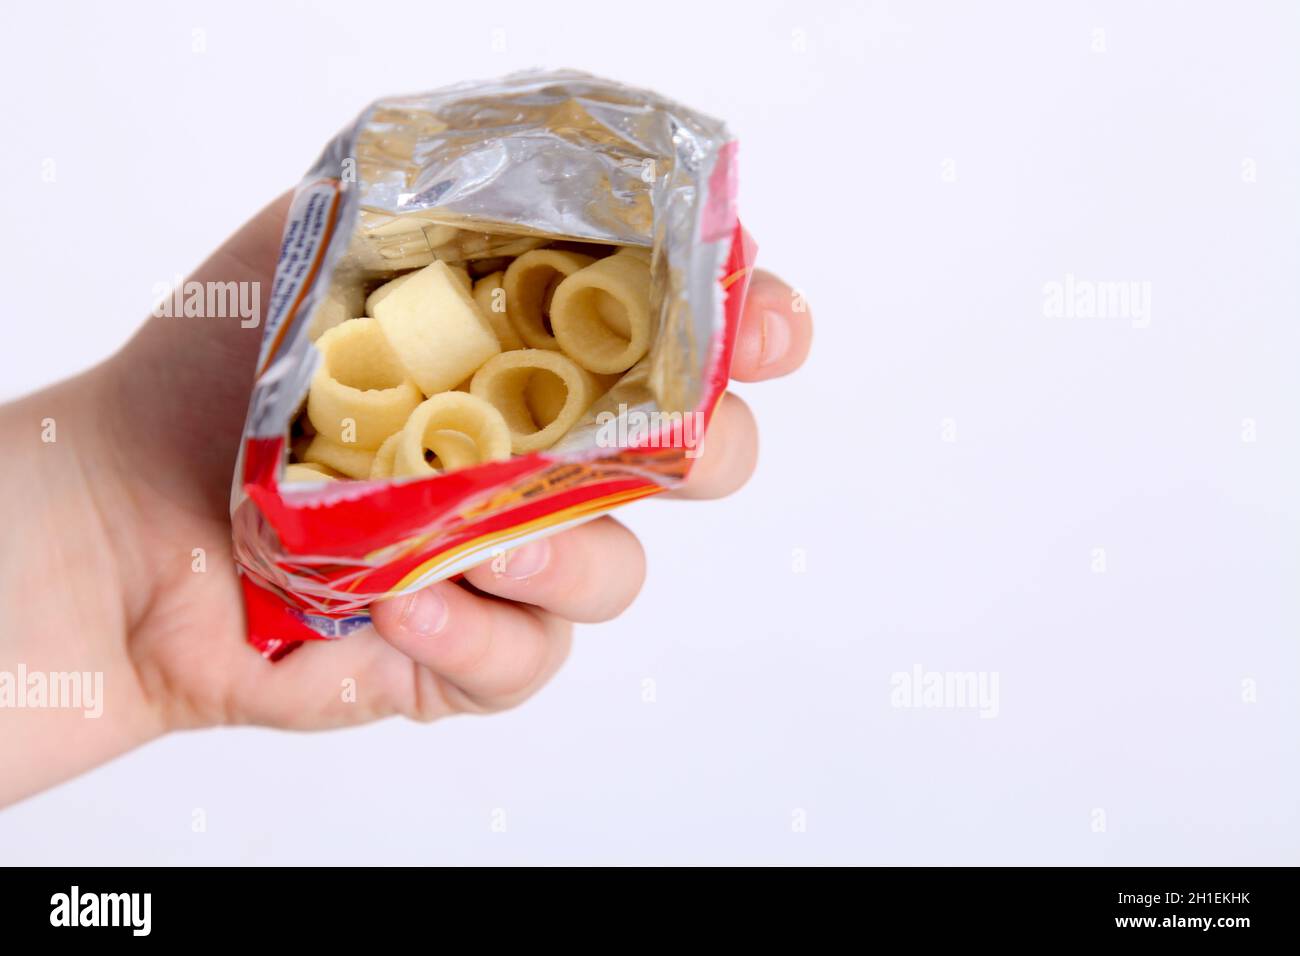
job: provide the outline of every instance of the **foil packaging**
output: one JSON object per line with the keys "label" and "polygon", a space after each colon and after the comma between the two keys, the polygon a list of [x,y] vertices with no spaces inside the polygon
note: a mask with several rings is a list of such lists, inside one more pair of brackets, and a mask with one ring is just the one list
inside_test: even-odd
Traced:
{"label": "foil packaging", "polygon": [[[264,327],[262,350],[231,494],[235,555],[241,569],[251,642],[274,659],[306,640],[340,637],[368,622],[368,602],[442,580],[530,538],[550,534],[683,481],[694,457],[694,445],[723,389],[754,248],[736,216],[736,145],[722,123],[655,94],[573,71],[527,73],[377,101],[327,146],[297,190],[287,223]],[[652,250],[652,307],[659,324],[652,351],[554,449],[430,478],[280,486],[292,422],[301,409],[319,358],[313,343],[328,327],[361,315],[365,294],[395,275],[439,260],[472,266],[557,241],[646,246]]]}

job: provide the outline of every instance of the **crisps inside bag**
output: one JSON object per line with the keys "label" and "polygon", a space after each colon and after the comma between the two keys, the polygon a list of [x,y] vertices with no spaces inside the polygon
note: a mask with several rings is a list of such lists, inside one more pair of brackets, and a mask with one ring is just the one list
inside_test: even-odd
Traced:
{"label": "crisps inside bag", "polygon": [[[755,248],[736,215],[736,145],[723,124],[653,93],[572,71],[533,72],[378,101],[329,144],[295,193],[265,314],[261,353],[232,488],[232,526],[251,643],[273,661],[308,640],[339,638],[368,622],[368,603],[445,579],[531,539],[559,531],[684,481],[727,380],[739,316]],[[520,418],[545,436],[522,435]],[[503,411],[481,417],[485,399]]]}

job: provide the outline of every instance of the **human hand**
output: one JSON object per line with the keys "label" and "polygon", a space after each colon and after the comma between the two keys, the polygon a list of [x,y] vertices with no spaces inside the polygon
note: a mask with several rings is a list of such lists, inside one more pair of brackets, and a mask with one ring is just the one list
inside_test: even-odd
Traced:
{"label": "human hand", "polygon": [[[336,728],[398,714],[420,720],[505,709],[529,697],[558,669],[569,651],[573,624],[610,620],[627,607],[643,584],[646,558],[635,535],[609,516],[513,550],[502,563],[481,565],[465,573],[466,586],[448,581],[371,606],[373,624],[340,641],[310,645],[271,666],[246,643],[242,603],[231,550],[229,487],[262,332],[230,319],[152,318],[119,354],[79,377],[0,408],[0,431],[15,454],[0,480],[0,499],[11,503],[13,533],[0,548],[0,583],[10,624],[0,641],[0,670],[103,673],[103,716],[85,721],[80,711],[0,709],[0,806],[79,772],[166,732],[222,724],[255,724],[294,729]],[[811,342],[811,314],[794,308],[793,290],[768,273],[755,272],[745,304],[732,372],[736,380],[757,381],[790,373],[803,362]],[[673,498],[713,498],[731,494],[748,480],[758,454],[756,425],[745,402],[727,393],[718,407],[688,481]],[[289,198],[281,197],[241,229],[191,277],[194,281],[256,282],[269,291]],[[42,421],[56,422],[57,441],[41,441]],[[344,679],[355,680],[355,701],[340,693]],[[195,570],[195,548],[203,551],[203,571]]]}

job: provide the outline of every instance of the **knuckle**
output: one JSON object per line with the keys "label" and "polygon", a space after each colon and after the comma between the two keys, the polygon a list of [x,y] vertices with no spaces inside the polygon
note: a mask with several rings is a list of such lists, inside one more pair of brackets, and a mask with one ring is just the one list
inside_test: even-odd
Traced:
{"label": "knuckle", "polygon": [[437,646],[429,656],[428,664],[435,671],[458,677],[469,675],[481,669],[491,653],[495,625],[490,614],[475,614],[473,620],[461,620],[452,625],[445,633],[433,639],[442,646]]}
{"label": "knuckle", "polygon": [[548,622],[538,622],[542,635],[535,645],[536,653],[529,667],[520,669],[515,676],[494,700],[494,709],[503,710],[518,706],[530,698],[546,684],[551,676],[568,658],[572,641],[572,623],[552,617]]}
{"label": "knuckle", "polygon": [[429,723],[457,710],[448,697],[442,684],[434,673],[416,662],[412,662],[412,705],[406,716],[413,721],[420,723]]}
{"label": "knuckle", "polygon": [[643,545],[634,533],[613,519],[606,517],[593,525],[594,534],[587,542],[580,557],[566,570],[565,605],[573,619],[581,623],[598,623],[617,617],[630,605],[640,591],[645,579],[646,559]]}

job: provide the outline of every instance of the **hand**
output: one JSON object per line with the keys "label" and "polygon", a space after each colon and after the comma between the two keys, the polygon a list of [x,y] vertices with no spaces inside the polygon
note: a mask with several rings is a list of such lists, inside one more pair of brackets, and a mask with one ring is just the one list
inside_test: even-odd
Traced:
{"label": "hand", "polygon": [[[419,720],[512,707],[536,691],[561,665],[571,644],[572,622],[608,621],[627,607],[642,586],[646,561],[639,541],[625,526],[608,516],[510,552],[500,574],[487,563],[467,572],[468,588],[449,581],[371,606],[373,625],[339,641],[308,645],[271,666],[246,643],[241,599],[231,553],[228,491],[262,331],[232,319],[152,318],[116,357],[74,379],[0,409],[0,432],[12,457],[0,480],[9,529],[0,548],[0,587],[9,624],[0,642],[0,676],[24,664],[28,672],[103,672],[103,716],[87,720],[80,710],[0,709],[0,806],[62,780],[171,730],[226,724],[259,724],[292,729],[335,728],[399,714]],[[787,374],[803,363],[811,341],[810,314],[794,310],[792,290],[770,274],[757,272],[749,289],[733,366],[735,379],[755,381]],[[737,491],[753,471],[758,442],[752,413],[740,399],[728,393],[719,406],[681,498],[715,498]],[[261,212],[206,262],[192,279],[259,283],[268,294],[289,199],[285,196]],[[343,681],[355,680],[355,701],[344,700]],[[53,420],[55,441],[42,441],[42,430]],[[196,570],[195,549],[202,549],[203,571]]]}

